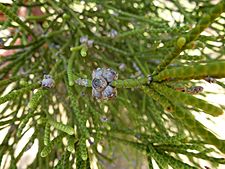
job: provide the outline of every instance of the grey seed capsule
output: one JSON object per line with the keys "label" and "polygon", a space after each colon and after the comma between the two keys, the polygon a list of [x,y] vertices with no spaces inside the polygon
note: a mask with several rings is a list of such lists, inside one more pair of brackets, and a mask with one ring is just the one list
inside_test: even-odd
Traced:
{"label": "grey seed capsule", "polygon": [[110,82],[108,83],[112,82],[112,81],[117,79],[118,78],[118,74],[112,69],[108,68],[109,69],[104,69],[103,72],[102,76],[108,81],[106,82]]}
{"label": "grey seed capsule", "polygon": [[45,87],[50,88],[54,87],[54,80],[52,79],[43,79],[42,82],[42,86]]}
{"label": "grey seed capsule", "polygon": [[117,94],[117,90],[111,86],[110,87],[110,83],[118,78],[118,74],[113,69],[107,68],[109,69],[103,68],[97,68],[97,69],[93,71],[92,76],[92,96],[100,100],[106,100],[115,97]]}
{"label": "grey seed capsule", "polygon": [[50,75],[44,75],[44,79],[42,80],[41,85],[42,87],[53,88],[55,84],[55,82]]}
{"label": "grey seed capsule", "polygon": [[101,76],[102,76],[103,70],[104,69],[98,68],[92,72],[92,79],[97,78]]}
{"label": "grey seed capsule", "polygon": [[84,36],[80,37],[80,43],[86,43],[88,40],[88,36]]}
{"label": "grey seed capsule", "polygon": [[97,78],[94,78],[92,81],[92,86],[95,90],[99,91],[99,92],[104,90],[105,89],[107,85],[107,81],[101,76]]}
{"label": "grey seed capsule", "polygon": [[102,93],[104,99],[109,99],[115,97],[117,95],[117,91],[115,87],[114,89],[112,86],[107,86],[103,92]]}
{"label": "grey seed capsule", "polygon": [[93,88],[92,89],[92,96],[97,99],[101,99],[102,97],[102,96],[101,92],[99,92]]}

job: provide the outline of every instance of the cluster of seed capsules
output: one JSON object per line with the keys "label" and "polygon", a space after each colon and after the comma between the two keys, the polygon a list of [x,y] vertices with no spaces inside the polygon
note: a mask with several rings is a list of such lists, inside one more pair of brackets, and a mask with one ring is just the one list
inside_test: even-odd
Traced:
{"label": "cluster of seed capsules", "polygon": [[93,71],[92,76],[92,96],[97,99],[100,100],[105,100],[110,99],[116,97],[117,93],[117,91],[115,87],[111,86],[111,84],[113,81],[118,79],[118,75],[113,69],[107,68],[97,68],[97,69]]}

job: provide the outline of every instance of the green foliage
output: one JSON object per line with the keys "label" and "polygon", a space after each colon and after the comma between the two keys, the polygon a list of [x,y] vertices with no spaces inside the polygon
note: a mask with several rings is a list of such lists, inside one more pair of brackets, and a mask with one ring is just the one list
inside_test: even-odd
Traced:
{"label": "green foliage", "polygon": [[153,99],[161,105],[164,109],[164,110],[169,111],[173,111],[173,109],[174,109],[172,105],[169,101],[170,100],[166,99],[163,95],[161,95],[155,91],[155,90],[148,87],[142,87],[143,91]]}
{"label": "green foliage", "polygon": [[47,94],[48,91],[46,90],[41,90],[41,89],[37,91],[32,97],[28,105],[29,108],[35,110],[40,102],[42,97],[46,94]]}
{"label": "green foliage", "polygon": [[25,24],[24,23],[19,17],[4,5],[2,4],[0,4],[0,11],[1,11],[5,14],[12,20],[16,22],[23,28],[33,36],[35,37],[35,35],[31,29]]}
{"label": "green foliage", "polygon": [[57,122],[51,118],[49,117],[47,122],[51,125],[57,129],[62,131],[70,135],[73,135],[74,134],[74,130],[73,127],[63,124],[59,122]]}
{"label": "green foliage", "polygon": [[168,168],[168,163],[166,159],[165,161],[165,157],[161,156],[154,148],[154,146],[153,148],[150,144],[147,148],[147,152],[149,156],[150,156],[154,159],[155,159],[160,168]]}
{"label": "green foliage", "polygon": [[188,111],[181,107],[180,107],[173,113],[174,117],[180,120],[182,120],[184,126],[192,132],[198,135],[208,142],[208,143],[216,146],[220,151],[224,153],[225,151],[224,147],[225,141],[223,140],[218,139],[213,133],[206,129],[206,127],[198,121],[194,119],[196,118]]}
{"label": "green foliage", "polygon": [[0,97],[0,104],[4,103],[11,100],[15,99],[19,96],[25,93],[30,91],[30,90],[38,87],[40,85],[38,84],[31,84],[33,85],[29,85],[25,87],[18,90],[14,90],[8,94],[4,96]]}
{"label": "green foliage", "polygon": [[154,78],[155,81],[160,81],[168,79],[182,80],[195,79],[202,79],[205,77],[209,76],[217,78],[221,78],[225,76],[225,71],[223,71],[225,66],[225,62],[223,61],[215,62],[210,62],[204,65],[195,64],[193,65],[182,67],[183,68],[179,67],[175,68],[167,69],[161,72],[156,76]]}
{"label": "green foliage", "polygon": [[[205,14],[194,28],[187,33],[186,33],[185,37],[186,45],[187,45],[198,38],[201,32],[206,28],[223,12],[224,12],[225,6],[225,2],[223,1],[222,1],[216,5],[212,8],[208,14]],[[171,61],[177,57],[182,51],[183,50],[179,47],[180,48],[175,48],[172,52],[168,54],[166,58],[164,59],[162,63],[157,66],[157,69],[152,73],[155,74],[156,74],[163,70],[167,66],[171,63]],[[184,49],[186,47],[182,45],[181,45]]]}
{"label": "green foliage", "polygon": [[47,122],[45,126],[44,137],[44,145],[47,146],[50,142],[50,124]]}
{"label": "green foliage", "polygon": [[65,151],[65,152],[61,159],[58,163],[54,168],[59,169],[68,169],[69,167],[69,163],[70,165],[69,161],[70,153],[67,151]]}
{"label": "green foliage", "polygon": [[147,79],[149,78],[142,78],[138,79],[131,79],[121,80],[117,80],[112,82],[112,86],[119,88],[131,88],[143,85],[143,84],[147,84],[149,80]]}
{"label": "green foliage", "polygon": [[204,110],[204,112],[209,114],[213,116],[218,116],[222,114],[223,114],[223,110],[218,107],[215,106],[203,100],[197,98],[191,95],[185,93],[179,92],[178,92],[163,85],[158,85],[160,84],[153,83],[152,86],[163,95],[167,97],[168,99],[174,97],[173,100],[174,101],[179,103],[191,105],[196,107],[194,108],[199,108],[203,110]]}
{"label": "green foliage", "polygon": [[75,149],[75,144],[77,140],[78,139],[73,138],[75,137],[70,136],[69,138],[68,136],[68,143],[67,150],[72,153]]}
{"label": "green foliage", "polygon": [[63,135],[59,135],[61,136],[58,136],[51,141],[48,145],[43,148],[40,155],[42,156],[40,157],[45,157],[52,151],[53,147],[57,145],[62,139]]}
{"label": "green foliage", "polygon": [[[12,4],[0,4],[0,10],[6,17],[5,21],[0,21],[0,30],[7,33],[0,33],[0,71],[0,132],[6,131],[6,135],[1,135],[2,142],[0,146],[0,168],[7,168],[6,159],[10,159],[10,168],[16,168],[21,160],[34,144],[38,144],[38,152],[35,158],[27,168],[67,168],[88,169],[95,164],[100,168],[111,168],[111,162],[117,168],[140,168],[148,161],[149,168],[156,168],[154,160],[159,168],[165,169],[171,167],[175,169],[186,168],[203,168],[208,167],[215,168],[221,164],[225,164],[225,160],[222,154],[225,153],[225,141],[219,138],[193,115],[193,111],[203,111],[209,120],[213,116],[223,115],[224,106],[218,107],[191,94],[206,96],[207,92],[201,91],[191,91],[199,87],[198,80],[203,80],[217,84],[224,89],[225,85],[222,78],[225,78],[224,38],[225,0],[220,0],[217,4],[209,0],[200,0],[174,1],[156,0],[152,1],[144,0],[111,0],[107,1],[93,0],[82,1],[66,0],[30,0],[26,2],[22,1],[12,1]],[[112,69],[117,72],[104,75],[105,85],[101,88],[97,82],[95,90],[102,94],[109,96],[110,100],[97,100],[93,98],[92,71],[97,78],[97,68]],[[17,155],[18,144],[31,132],[33,133]],[[27,11],[26,16],[20,18],[16,14],[23,6]],[[119,73],[119,79],[108,80],[115,73]],[[110,97],[111,91],[117,91],[117,97]],[[199,88],[204,89],[204,82]],[[188,160],[182,159],[181,154]]]}
{"label": "green foliage", "polygon": [[88,159],[87,150],[86,145],[86,141],[84,137],[80,139],[79,144],[79,150],[82,160],[85,161]]}
{"label": "green foliage", "polygon": [[68,62],[67,72],[68,76],[69,85],[72,86],[74,85],[74,76],[73,69],[73,65],[76,55],[76,54],[77,53],[73,52],[71,57],[70,58]]}

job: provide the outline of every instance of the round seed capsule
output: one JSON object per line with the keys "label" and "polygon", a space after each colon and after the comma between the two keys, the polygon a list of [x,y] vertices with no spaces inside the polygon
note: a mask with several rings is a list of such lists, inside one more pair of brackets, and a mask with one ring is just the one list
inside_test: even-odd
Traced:
{"label": "round seed capsule", "polygon": [[111,86],[107,86],[103,92],[102,91],[103,99],[109,99],[115,97],[116,97],[117,93],[117,92],[116,88],[114,88]]}
{"label": "round seed capsule", "polygon": [[99,91],[99,92],[104,90],[105,89],[107,85],[107,81],[101,76],[100,77],[94,78],[92,81],[92,86],[95,90]]}
{"label": "round seed capsule", "polygon": [[108,81],[106,82],[110,82],[108,83],[112,82],[112,81],[117,79],[118,78],[118,74],[116,73],[117,72],[112,69],[108,68],[109,69],[104,69],[103,72],[102,76]]}
{"label": "round seed capsule", "polygon": [[53,88],[55,84],[55,82],[50,75],[44,75],[44,79],[42,80],[41,85],[42,87]]}
{"label": "round seed capsule", "polygon": [[103,70],[100,68],[98,68],[92,72],[92,79],[102,76]]}
{"label": "round seed capsule", "polygon": [[101,99],[102,97],[102,96],[101,92],[99,92],[93,88],[92,89],[92,96],[97,99]]}

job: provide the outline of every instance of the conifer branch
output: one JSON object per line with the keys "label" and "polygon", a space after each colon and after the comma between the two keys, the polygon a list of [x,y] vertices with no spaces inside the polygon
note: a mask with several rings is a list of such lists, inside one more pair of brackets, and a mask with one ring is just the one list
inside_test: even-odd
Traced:
{"label": "conifer branch", "polygon": [[194,106],[203,110],[204,112],[209,114],[213,116],[218,116],[222,114],[223,114],[223,110],[218,107],[215,106],[206,102],[206,101],[199,99],[191,95],[184,93],[176,91],[164,85],[156,84],[158,83],[153,83],[152,85],[154,88],[156,90],[161,94],[168,98],[173,97],[175,102],[181,103]]}
{"label": "conifer branch", "polygon": [[[180,53],[184,50],[187,45],[198,38],[201,32],[206,28],[218,17],[219,17],[222,12],[224,12],[225,8],[225,2],[223,1],[222,1],[216,5],[210,10],[209,14],[205,14],[194,28],[185,35],[184,34],[185,43],[181,45],[180,46],[178,41],[178,48],[176,45],[173,51],[167,55],[165,59],[158,65],[156,70],[154,71],[152,75],[156,75],[157,74],[166,68],[174,59],[178,57]],[[179,37],[178,40],[180,40]]]}
{"label": "conifer branch", "polygon": [[36,38],[36,36],[30,28],[22,21],[21,20],[20,18],[8,9],[7,8],[5,5],[1,4],[0,5],[0,11],[1,11],[7,15],[8,17],[16,22],[29,33],[35,38]]}
{"label": "conifer branch", "polygon": [[[94,162],[100,168],[108,168],[110,162],[117,168],[121,168],[114,157],[128,155],[120,160],[124,168],[141,168],[142,164],[146,165],[143,159],[147,159],[149,168],[155,168],[154,160],[160,168],[199,168],[203,167],[195,160],[204,160],[205,167],[214,168],[220,164],[225,164],[223,156],[225,152],[225,141],[220,139],[204,124],[199,122],[192,111],[203,111],[209,120],[213,116],[220,116],[223,112],[224,106],[216,106],[203,99],[198,99],[194,94],[201,94],[204,98],[208,93],[204,91],[205,86],[191,79],[204,80],[209,83],[215,83],[224,88],[223,80],[225,63],[223,59],[224,53],[223,24],[225,4],[223,0],[214,6],[209,0],[198,0],[193,4],[191,0],[181,1],[174,0],[168,5],[162,1],[132,1],[126,0],[105,2],[98,0],[94,0],[82,2],[66,0],[64,1],[44,0],[40,3],[32,2],[14,2],[8,6],[0,4],[0,9],[4,14],[0,19],[0,29],[4,30],[0,38],[1,57],[0,62],[0,91],[5,94],[0,96],[0,104],[4,103],[0,112],[0,130],[8,130],[5,136],[1,136],[3,141],[0,147],[0,168],[5,168],[7,160],[11,163],[9,168],[16,168],[25,153],[29,153],[38,139],[38,152],[34,161],[26,168],[69,168],[74,167],[78,169],[90,168]],[[15,158],[15,148],[22,139],[32,130],[33,134],[21,152]],[[22,6],[27,10],[25,23],[15,13]],[[181,154],[190,160],[185,161],[180,155]],[[131,163],[123,161],[135,161],[136,167]],[[206,28],[210,28],[205,31],[206,35],[201,34]],[[17,22],[15,26],[12,21]]]}
{"label": "conifer branch", "polygon": [[166,69],[158,74],[159,75],[154,76],[154,81],[158,81],[169,80],[181,80],[198,79],[202,79],[208,76],[216,78],[224,78],[225,76],[225,71],[223,71],[225,67],[225,61],[224,61],[220,60],[222,61],[210,62],[205,64],[199,65],[200,64],[196,64],[189,66],[179,67],[168,69]]}

